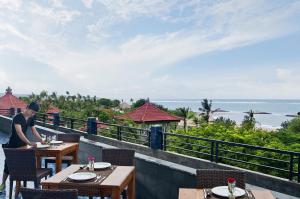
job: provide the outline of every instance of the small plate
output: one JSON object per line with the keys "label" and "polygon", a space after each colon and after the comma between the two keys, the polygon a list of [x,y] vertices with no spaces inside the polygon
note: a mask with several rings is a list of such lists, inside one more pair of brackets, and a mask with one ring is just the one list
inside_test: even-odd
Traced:
{"label": "small plate", "polygon": [[75,181],[85,181],[93,179],[97,177],[98,176],[94,173],[86,172],[77,172],[79,173],[74,173],[68,176],[68,179]]}
{"label": "small plate", "polygon": [[[110,168],[112,166],[111,163],[105,162],[95,162],[94,164],[94,168],[95,170],[99,169],[103,169]],[[89,164],[87,167],[89,168]]]}
{"label": "small plate", "polygon": [[[212,193],[219,196],[224,197],[228,197],[229,195],[228,186],[217,186],[219,187],[215,187],[211,189]],[[236,197],[240,197],[244,195],[245,195],[245,190],[237,187],[235,187],[234,192],[234,196]]]}

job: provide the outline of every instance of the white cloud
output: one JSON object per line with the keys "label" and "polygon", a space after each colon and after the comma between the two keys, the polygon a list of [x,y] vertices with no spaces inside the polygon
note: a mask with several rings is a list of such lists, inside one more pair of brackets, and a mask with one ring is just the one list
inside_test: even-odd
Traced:
{"label": "white cloud", "polygon": [[[263,82],[258,82],[254,79],[247,79],[247,75],[235,80],[218,76],[217,83],[204,84],[212,78],[184,77],[180,79],[167,74],[153,75],[163,69],[190,58],[210,52],[221,51],[248,45],[282,36],[300,30],[299,24],[292,21],[299,13],[300,6],[298,2],[287,4],[283,7],[277,5],[269,7],[269,1],[217,1],[213,2],[195,1],[162,1],[158,0],[148,1],[137,1],[81,0],[88,9],[78,11],[73,10],[61,1],[56,0],[53,7],[45,7],[35,3],[26,4],[29,10],[24,10],[18,17],[23,18],[25,22],[13,24],[4,23],[0,24],[0,31],[22,39],[22,43],[11,38],[6,42],[0,41],[0,50],[7,48],[18,51],[21,55],[38,61],[51,67],[64,79],[72,83],[75,89],[97,94],[120,96],[132,95],[139,96],[147,95],[152,96],[168,95],[174,97],[178,96],[178,92],[182,92],[189,96],[195,95],[195,90],[201,91],[202,95],[228,95],[239,92],[244,96],[248,95],[246,89],[253,91],[259,86],[258,93],[264,94],[268,88],[274,88],[274,84],[265,87]],[[130,23],[141,18],[154,19],[165,25],[177,23],[183,25],[173,29],[154,32],[141,30],[142,31],[122,38],[124,30],[118,29],[119,23]],[[278,69],[276,73],[278,78],[285,81],[289,78],[290,73],[284,69]],[[115,29],[120,31],[121,40],[116,40],[114,33]],[[57,24],[64,24],[63,28],[56,28]],[[288,83],[283,83],[278,86],[284,88]],[[237,91],[227,89],[235,86]],[[99,11],[98,5],[102,5],[103,10]],[[292,81],[287,85],[295,85]],[[112,46],[111,41],[117,41]],[[92,42],[85,41],[86,37]],[[77,23],[69,23],[73,20]],[[137,28],[130,25],[132,29]],[[42,86],[50,87],[46,84]]]}
{"label": "white cloud", "polygon": [[31,6],[31,13],[44,17],[45,17],[53,21],[57,24],[61,24],[63,25],[67,23],[72,21],[74,18],[75,17],[80,15],[80,12],[75,10],[56,9],[52,8],[45,7],[41,6],[36,3],[32,3]]}
{"label": "white cloud", "polygon": [[6,32],[8,34],[10,34],[18,37],[22,39],[27,41],[31,41],[30,37],[27,36],[22,33],[13,26],[9,24],[5,23],[1,23],[1,20],[0,23],[0,30]]}
{"label": "white cloud", "polygon": [[13,11],[18,11],[22,5],[22,0],[0,0],[0,9],[7,9]]}
{"label": "white cloud", "polygon": [[86,8],[92,8],[92,3],[93,5],[94,0],[82,0],[82,1]]}

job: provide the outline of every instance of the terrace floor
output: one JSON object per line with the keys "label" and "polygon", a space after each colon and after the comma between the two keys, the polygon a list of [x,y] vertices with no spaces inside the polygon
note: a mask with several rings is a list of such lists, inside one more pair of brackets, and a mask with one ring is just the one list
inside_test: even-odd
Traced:
{"label": "terrace floor", "polygon": [[[0,182],[2,182],[2,175],[4,164],[4,160],[5,158],[4,153],[2,149],[2,144],[7,143],[8,139],[9,139],[8,135],[1,132],[0,133],[0,172],[0,176],[1,181]],[[279,199],[300,199],[300,198],[294,197],[284,194],[272,191],[273,195]],[[0,193],[0,199],[4,199],[8,198],[9,190],[9,178],[6,183],[6,191],[5,191],[2,193]],[[247,184],[247,188],[259,189],[263,189],[263,188]],[[29,188],[33,188],[34,187],[32,182],[31,184],[29,181],[28,186]],[[52,163],[50,167],[51,168],[55,171],[54,165]],[[77,197],[80,199],[88,199],[88,197]],[[63,170],[66,166],[67,165],[63,165]],[[17,197],[20,199],[23,197]],[[100,198],[98,197],[94,197],[94,199],[96,198]]]}

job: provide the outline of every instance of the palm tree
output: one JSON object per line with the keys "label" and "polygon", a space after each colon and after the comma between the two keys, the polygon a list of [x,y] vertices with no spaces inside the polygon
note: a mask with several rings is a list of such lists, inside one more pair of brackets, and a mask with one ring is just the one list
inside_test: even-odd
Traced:
{"label": "palm tree", "polygon": [[250,112],[246,112],[247,114],[244,118],[244,120],[242,122],[242,127],[246,129],[254,129],[255,127],[256,121],[254,117],[254,113],[255,114],[253,110],[248,111]]}
{"label": "palm tree", "polygon": [[203,99],[201,103],[202,107],[199,108],[199,111],[201,111],[201,115],[203,116],[204,122],[205,120],[208,124],[209,120],[209,119],[212,113],[213,115],[213,113],[218,111],[220,110],[219,108],[214,110],[212,110],[212,100],[208,100],[206,97],[205,99]]}
{"label": "palm tree", "polygon": [[184,131],[186,132],[187,123],[187,119],[190,111],[190,108],[180,107],[182,108],[178,108],[176,109],[177,115],[183,117],[184,125]]}

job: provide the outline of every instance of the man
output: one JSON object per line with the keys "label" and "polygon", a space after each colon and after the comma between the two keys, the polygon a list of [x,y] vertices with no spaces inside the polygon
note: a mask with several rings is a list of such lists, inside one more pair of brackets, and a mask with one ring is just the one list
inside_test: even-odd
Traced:
{"label": "man", "polygon": [[[3,148],[16,148],[28,145],[35,147],[36,147],[36,143],[34,142],[29,141],[25,135],[28,128],[29,127],[30,127],[32,132],[38,141],[43,142],[41,137],[37,131],[34,125],[34,119],[35,113],[39,111],[39,105],[35,102],[31,102],[27,107],[25,111],[17,114],[13,119],[12,122],[11,130],[12,130],[10,138],[8,142],[8,143],[3,145]],[[9,172],[6,161],[5,161],[3,174],[2,183],[0,186],[0,192],[3,192],[5,189],[5,184],[9,174]]]}

